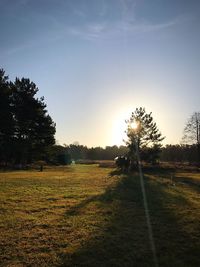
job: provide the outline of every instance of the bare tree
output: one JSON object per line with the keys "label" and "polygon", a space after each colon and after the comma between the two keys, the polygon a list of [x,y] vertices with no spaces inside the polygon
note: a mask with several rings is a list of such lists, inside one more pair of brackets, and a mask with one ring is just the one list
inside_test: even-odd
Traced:
{"label": "bare tree", "polygon": [[200,163],[200,112],[194,112],[190,118],[188,120],[184,129],[184,131],[183,142],[189,144],[196,144],[197,146],[198,160]]}
{"label": "bare tree", "polygon": [[187,122],[186,127],[185,125],[184,132],[183,141],[186,143],[191,144],[195,144],[200,145],[200,112],[194,112]]}

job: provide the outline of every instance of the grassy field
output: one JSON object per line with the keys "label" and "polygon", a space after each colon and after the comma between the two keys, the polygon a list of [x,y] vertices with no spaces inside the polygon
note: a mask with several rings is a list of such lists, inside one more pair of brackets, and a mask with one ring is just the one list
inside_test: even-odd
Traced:
{"label": "grassy field", "polygon": [[[0,172],[0,266],[83,266],[87,267],[126,266],[155,266],[153,259],[144,207],[143,195],[141,190],[140,179],[137,173],[129,175],[121,175],[112,168],[100,168],[96,165],[74,165],[70,167],[47,169],[42,172],[32,171]],[[168,170],[146,170],[144,178],[148,205],[158,263],[159,266],[200,266],[200,174]]]}

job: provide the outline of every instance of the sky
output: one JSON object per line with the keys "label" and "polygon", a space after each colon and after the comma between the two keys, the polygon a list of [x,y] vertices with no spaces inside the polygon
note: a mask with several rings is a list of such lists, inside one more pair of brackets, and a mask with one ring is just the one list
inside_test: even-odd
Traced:
{"label": "sky", "polygon": [[200,0],[66,0],[0,0],[0,68],[3,68],[13,81],[16,77],[30,78],[39,88],[38,96],[44,96],[48,111],[50,115],[56,124],[56,139],[59,144],[69,144],[75,142],[91,147],[93,146],[122,145],[126,128],[125,120],[130,118],[131,112],[140,106],[145,107],[147,113],[151,112],[156,123],[165,138],[164,144],[177,144],[181,142],[184,126],[186,122],[193,112],[200,111]]}

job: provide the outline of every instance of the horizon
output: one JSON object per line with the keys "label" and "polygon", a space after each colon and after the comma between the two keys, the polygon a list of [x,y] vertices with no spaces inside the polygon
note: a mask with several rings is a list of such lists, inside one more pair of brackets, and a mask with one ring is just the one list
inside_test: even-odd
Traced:
{"label": "horizon", "polygon": [[125,120],[130,118],[131,113],[138,107],[145,107],[147,113],[152,112],[153,117],[162,135],[167,137],[162,144],[180,144],[185,124],[192,113],[199,110],[200,89],[198,91],[200,72],[200,16],[200,3],[195,0],[188,1],[172,0],[166,2],[154,1],[123,0],[107,1],[103,0],[96,2],[89,0],[82,1],[62,0],[58,3],[53,0],[43,0],[39,3],[31,0],[17,0],[13,3],[3,0],[0,3],[0,19],[1,31],[0,54],[1,66],[9,76],[10,80],[23,77],[28,78],[36,84],[39,89],[38,96],[44,96],[48,112],[56,124],[56,139],[61,144],[71,144],[76,141],[88,147],[123,145],[124,132],[126,128]]}

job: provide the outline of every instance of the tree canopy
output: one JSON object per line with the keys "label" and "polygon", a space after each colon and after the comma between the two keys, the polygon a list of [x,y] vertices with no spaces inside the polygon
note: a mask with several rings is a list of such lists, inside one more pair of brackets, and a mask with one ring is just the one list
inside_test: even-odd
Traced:
{"label": "tree canopy", "polygon": [[159,150],[161,146],[161,143],[164,139],[156,124],[153,119],[152,114],[152,112],[148,113],[147,114],[145,108],[141,107],[140,108],[136,108],[134,112],[132,112],[130,119],[126,121],[127,125],[127,135],[128,139],[126,143],[129,149],[129,156],[133,158],[132,159],[133,161],[136,157],[135,156],[137,148],[141,155],[141,159],[152,162],[152,163],[155,162],[158,156]]}
{"label": "tree canopy", "polygon": [[10,85],[8,80],[8,76],[5,75],[5,71],[2,69],[0,69],[0,162],[5,160],[10,157],[12,149],[12,145],[14,136],[14,125],[13,108],[11,104],[11,90]]}
{"label": "tree canopy", "polygon": [[45,152],[45,149],[50,145],[55,143],[54,135],[55,133],[55,124],[47,111],[43,96],[40,100],[36,96],[38,89],[36,85],[28,79],[22,78],[23,79],[16,78],[15,82],[9,82],[4,70],[0,70],[0,107],[1,111],[0,124],[0,156],[1,162],[23,163],[25,164],[35,159],[40,159]]}

